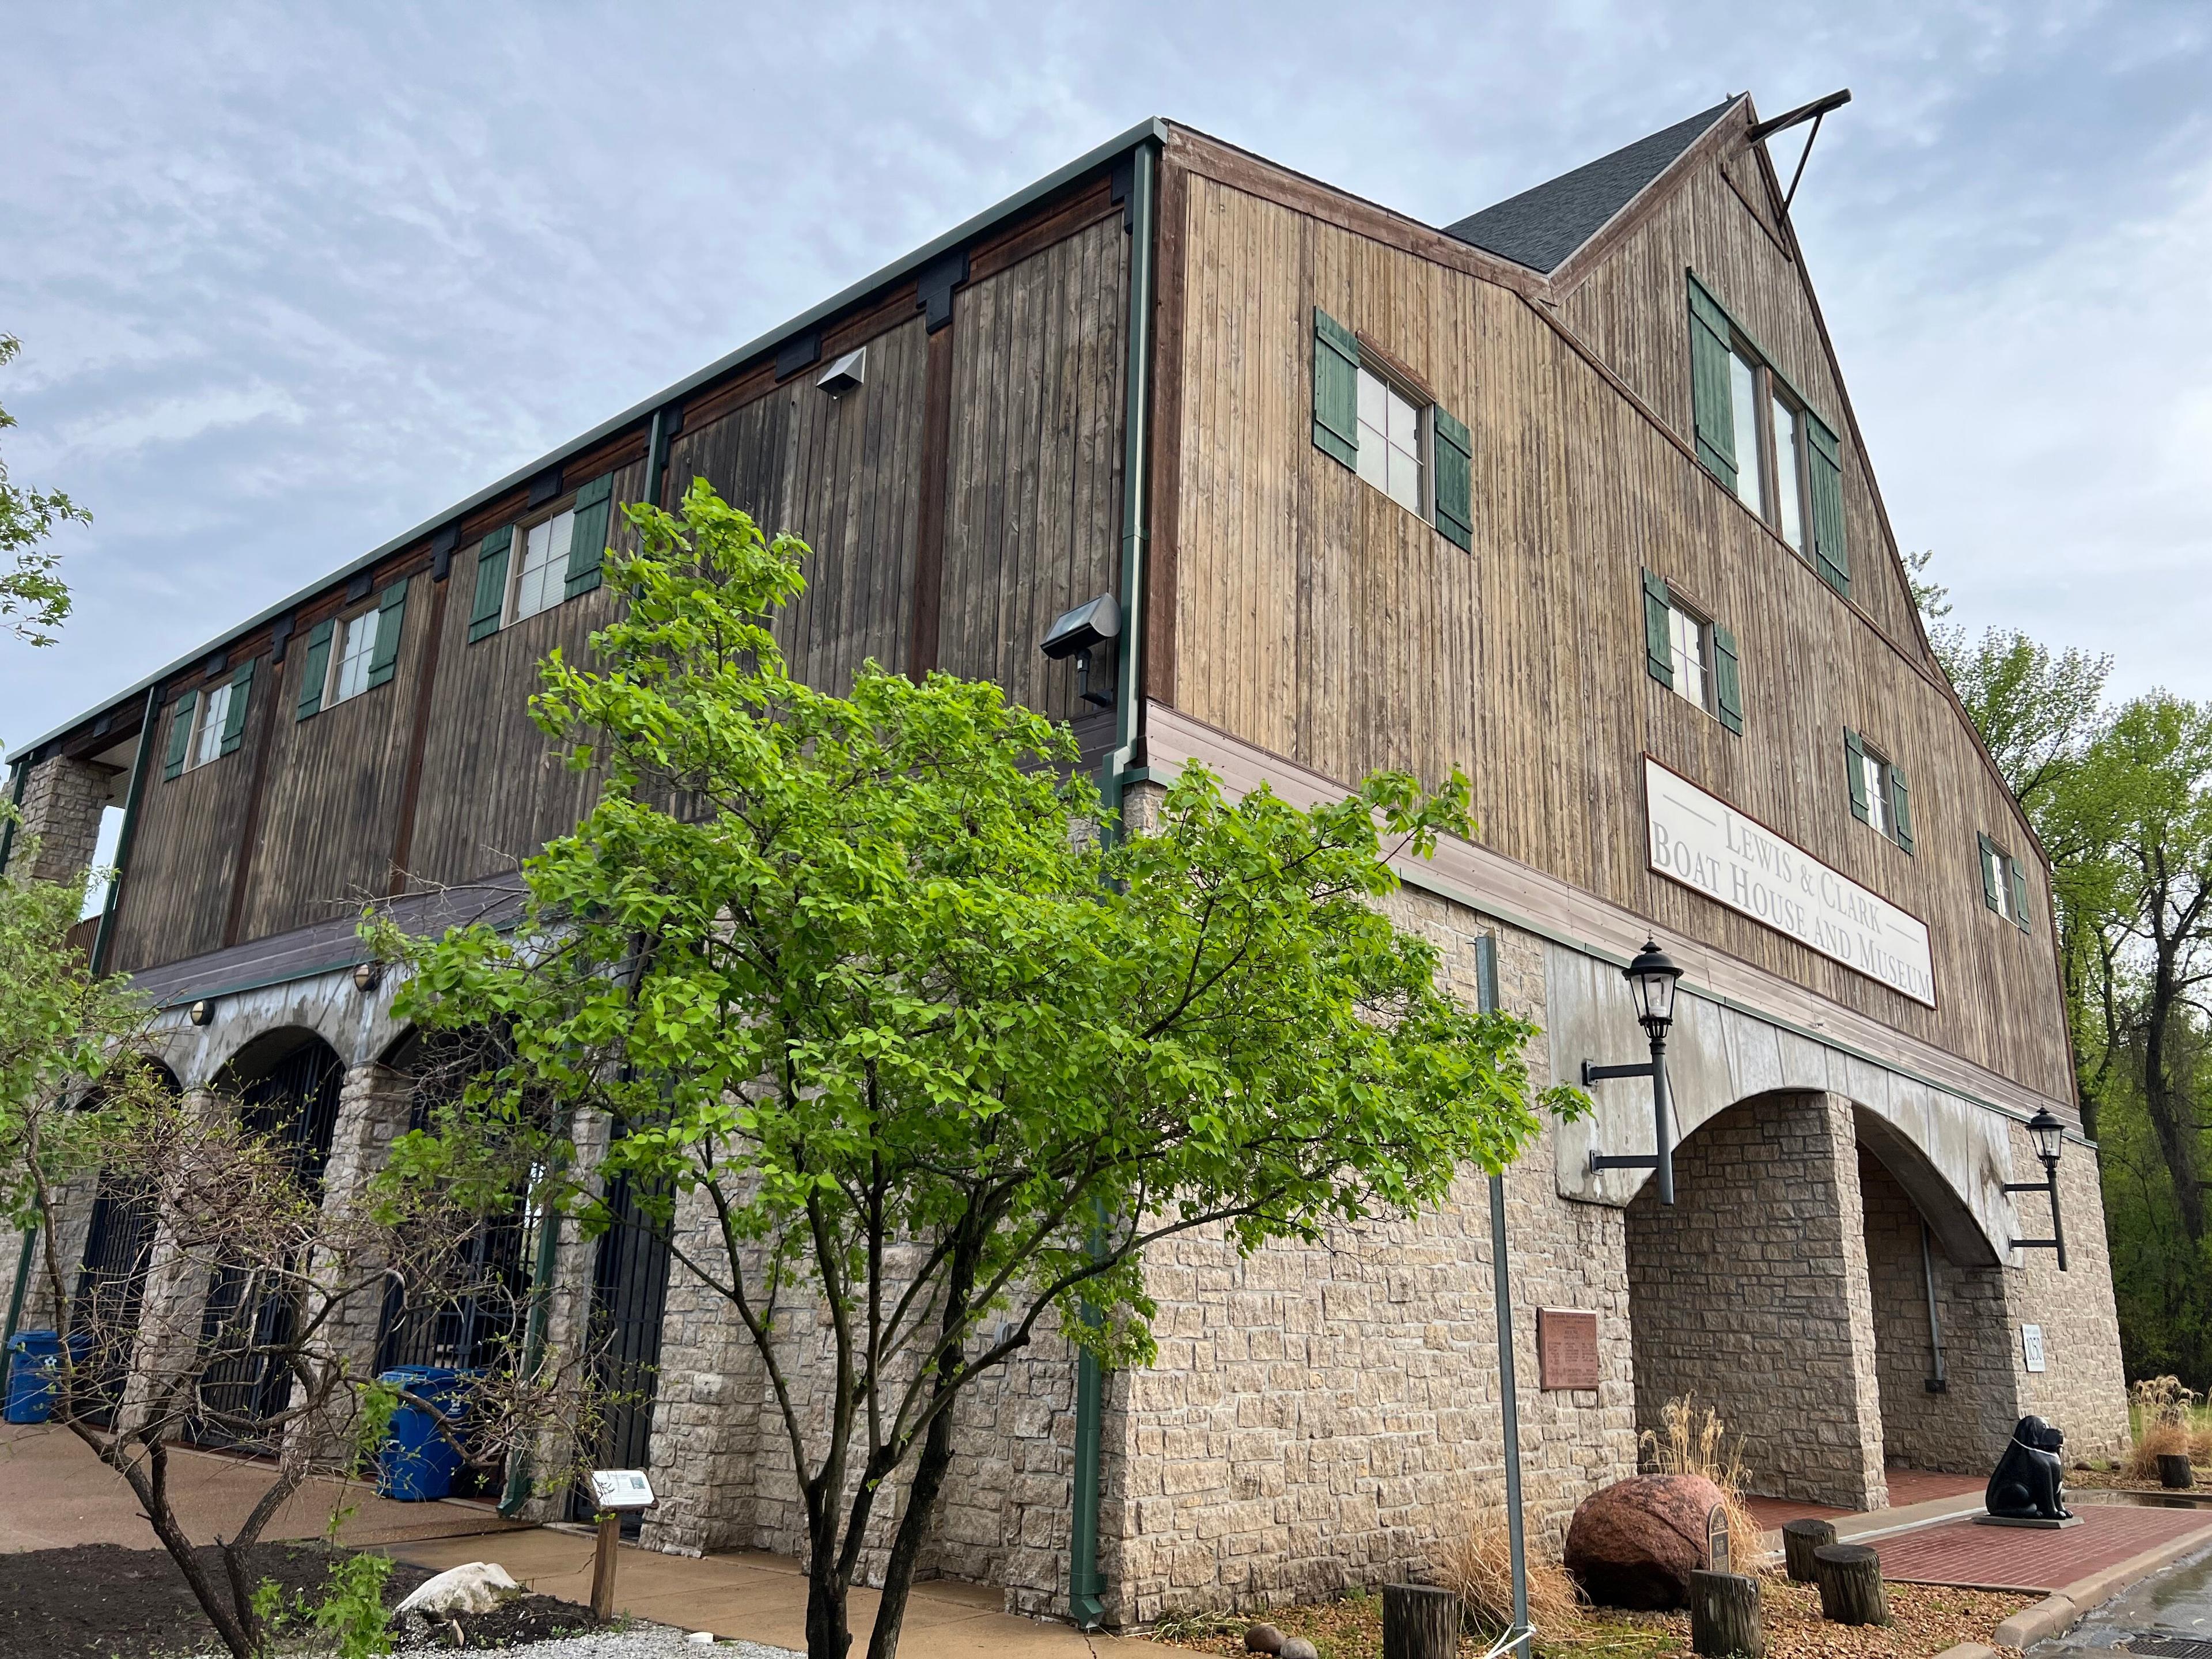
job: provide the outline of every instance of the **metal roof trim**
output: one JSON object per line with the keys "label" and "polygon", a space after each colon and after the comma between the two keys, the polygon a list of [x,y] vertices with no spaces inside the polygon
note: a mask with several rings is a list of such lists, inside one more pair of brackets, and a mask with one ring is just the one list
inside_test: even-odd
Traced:
{"label": "metal roof trim", "polygon": [[938,257],[1147,140],[1165,144],[1170,123],[1150,117],[793,318],[506,476],[185,653],[155,672],[6,754],[6,764],[20,764],[35,750],[89,719],[131,700],[217,649],[481,506],[757,356],[878,289],[894,284]]}

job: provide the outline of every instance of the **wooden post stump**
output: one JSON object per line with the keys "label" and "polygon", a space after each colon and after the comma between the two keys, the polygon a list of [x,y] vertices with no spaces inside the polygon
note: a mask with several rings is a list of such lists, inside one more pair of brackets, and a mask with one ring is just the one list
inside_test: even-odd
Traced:
{"label": "wooden post stump", "polygon": [[1461,1606],[1456,1594],[1440,1587],[1411,1584],[1385,1585],[1382,1603],[1382,1659],[1457,1659],[1461,1622]]}
{"label": "wooden post stump", "polygon": [[1813,1553],[1820,1547],[1834,1544],[1838,1539],[1833,1526],[1826,1521],[1808,1518],[1786,1521],[1781,1528],[1784,1541],[1787,1576],[1791,1581],[1808,1583],[1817,1582]]}
{"label": "wooden post stump", "polygon": [[1885,1593],[1877,1553],[1870,1547],[1846,1544],[1828,1544],[1816,1548],[1814,1553],[1823,1617],[1829,1621],[1849,1625],[1885,1625],[1888,1624]]}
{"label": "wooden post stump", "polygon": [[611,1510],[599,1514],[594,1566],[591,1594],[591,1607],[595,1619],[604,1623],[613,1617],[613,1593],[621,1520],[619,1514]]}
{"label": "wooden post stump", "polygon": [[1722,1659],[1738,1655],[1757,1659],[1765,1654],[1760,1601],[1756,1580],[1739,1574],[1692,1571],[1689,1596],[1693,1652]]}

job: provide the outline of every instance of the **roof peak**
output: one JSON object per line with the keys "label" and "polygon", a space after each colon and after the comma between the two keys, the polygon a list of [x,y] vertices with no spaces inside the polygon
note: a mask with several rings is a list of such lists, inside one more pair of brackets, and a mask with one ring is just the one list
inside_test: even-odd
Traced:
{"label": "roof peak", "polygon": [[1744,94],[1731,94],[1713,106],[1443,228],[1447,234],[1530,269],[1548,274],[1601,229],[1736,104]]}

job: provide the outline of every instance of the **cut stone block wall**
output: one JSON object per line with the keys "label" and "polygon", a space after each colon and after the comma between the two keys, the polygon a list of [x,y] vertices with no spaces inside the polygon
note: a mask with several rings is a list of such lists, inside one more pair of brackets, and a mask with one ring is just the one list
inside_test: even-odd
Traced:
{"label": "cut stone block wall", "polygon": [[115,774],[112,768],[57,755],[33,766],[25,781],[18,836],[39,838],[38,855],[27,867],[28,875],[40,880],[62,881],[78,879],[89,866],[94,854],[102,810],[108,799]]}
{"label": "cut stone block wall", "polygon": [[1664,1403],[1686,1394],[1714,1407],[1740,1443],[1750,1491],[1862,1510],[1887,1504],[1874,1322],[1850,1107],[1839,1096],[1790,1091],[1754,1097],[1704,1123],[1675,1150],[1676,1206],[1661,1206],[1649,1182],[1627,1208],[1627,1259],[1632,1302],[1637,1419],[1644,1429],[1659,1432]]}
{"label": "cut stone block wall", "polygon": [[[1889,1467],[1986,1475],[2008,1443],[2019,1412],[2008,1349],[2002,1267],[1962,1267],[1948,1259],[1940,1239],[1929,1235],[1923,1257],[1923,1216],[1904,1188],[1863,1146],[1858,1155],[1881,1402],[1883,1453]],[[1947,1385],[1940,1393],[1929,1389],[1931,1350],[1928,1310],[1928,1273],[1932,1267]]]}
{"label": "cut stone block wall", "polygon": [[[2017,1380],[2020,1413],[2042,1415],[2065,1432],[2067,1460],[2117,1457],[2130,1445],[2126,1387],[2122,1364],[2096,1152],[2070,1139],[2063,1145],[2060,1165],[2060,1199],[2069,1256],[2069,1271],[2061,1273],[2051,1250],[2021,1251],[2020,1269],[2003,1274],[2010,1321],[2008,1364]],[[2041,1194],[2024,1194],[2013,1197],[2020,1237],[2050,1237],[2050,1204]],[[2043,1172],[2024,1125],[2013,1124],[2012,1181],[2041,1180]],[[2029,1322],[2041,1326],[2046,1370],[2038,1374],[2026,1370],[2020,1327]]]}

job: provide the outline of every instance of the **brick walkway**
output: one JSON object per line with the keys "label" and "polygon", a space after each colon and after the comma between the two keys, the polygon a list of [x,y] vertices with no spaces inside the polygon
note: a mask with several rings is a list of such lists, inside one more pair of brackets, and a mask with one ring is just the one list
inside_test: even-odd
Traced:
{"label": "brick walkway", "polygon": [[2212,1514],[2202,1510],[2082,1504],[2076,1510],[2085,1522],[2080,1527],[2051,1531],[1993,1527],[1966,1521],[1952,1522],[1872,1541],[1888,1581],[2049,1593],[2189,1534],[2212,1526]]}
{"label": "brick walkway", "polygon": [[[1911,1504],[1981,1492],[1987,1483],[1983,1477],[1897,1469],[1887,1470],[1890,1509],[1899,1509]],[[1856,1513],[1847,1509],[1791,1499],[1753,1496],[1746,1500],[1761,1526],[1771,1531],[1787,1521],[1803,1517],[1837,1521]]]}

